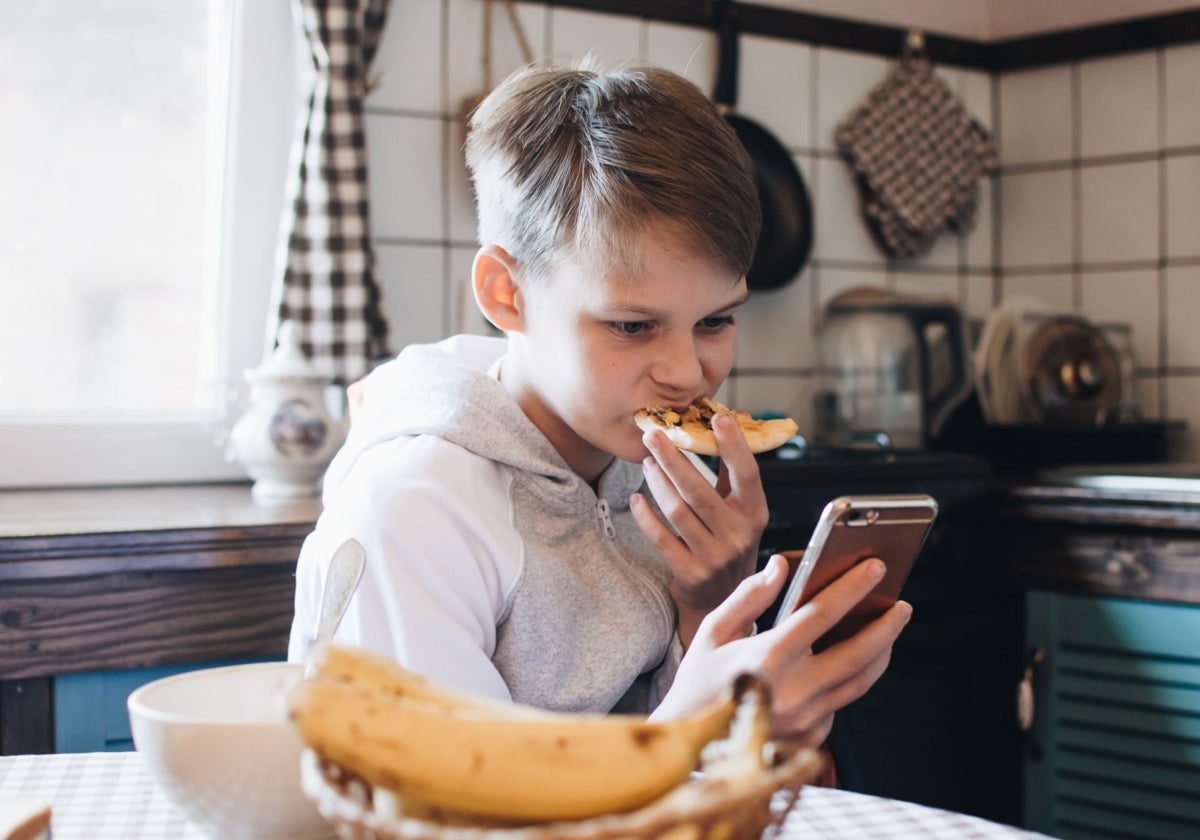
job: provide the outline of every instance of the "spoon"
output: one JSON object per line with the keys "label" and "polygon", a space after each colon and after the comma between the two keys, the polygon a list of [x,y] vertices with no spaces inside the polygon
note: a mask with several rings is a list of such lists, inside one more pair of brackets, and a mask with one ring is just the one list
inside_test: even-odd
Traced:
{"label": "spoon", "polygon": [[357,540],[350,538],[341,544],[332,557],[323,590],[316,633],[311,642],[305,676],[311,676],[314,666],[311,655],[313,650],[331,640],[361,579],[365,563],[365,551]]}

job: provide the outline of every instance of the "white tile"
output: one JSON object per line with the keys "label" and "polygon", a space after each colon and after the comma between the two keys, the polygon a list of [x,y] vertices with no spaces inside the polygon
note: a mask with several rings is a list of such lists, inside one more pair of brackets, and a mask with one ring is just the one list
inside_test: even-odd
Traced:
{"label": "white tile", "polygon": [[370,114],[366,118],[366,134],[370,172],[369,183],[373,235],[379,237],[443,239],[443,171],[443,120]]}
{"label": "white tile", "polygon": [[[484,68],[482,62],[483,0],[449,0],[448,9],[447,100],[444,106],[447,113],[459,113],[465,99],[486,93],[490,89],[484,78]],[[492,2],[491,77],[490,85],[494,86],[526,63],[516,31],[510,22],[503,3]],[[544,6],[527,3],[515,3],[516,15],[535,61],[546,55],[546,11]],[[394,5],[417,5],[410,1]]]}
{"label": "white tile", "polygon": [[819,320],[825,307],[835,296],[854,288],[865,287],[886,290],[888,286],[888,278],[886,270],[855,269],[846,269],[822,266],[815,273],[817,289],[817,309],[816,316]]}
{"label": "white tile", "polygon": [[790,148],[810,148],[812,143],[810,85],[811,77],[811,47],[795,42],[756,36],[743,36],[740,41],[740,61],[737,98],[735,111],[760,123],[784,145]]}
{"label": "white tile", "polygon": [[1065,170],[1007,174],[999,179],[1001,194],[1001,263],[1007,267],[1020,266],[1043,266],[1070,263],[1072,258],[1072,206],[1071,171]]}
{"label": "white tile", "polygon": [[375,245],[384,312],[388,321],[392,346],[397,352],[407,344],[436,341],[446,336],[448,321],[444,276],[444,250],[438,247]]}
{"label": "white tile", "polygon": [[997,284],[995,278],[989,276],[975,275],[966,277],[965,294],[962,305],[968,318],[982,320],[994,307],[994,289]]}
{"label": "white tile", "polygon": [[447,281],[447,297],[451,311],[450,319],[452,332],[494,336],[503,334],[490,324],[482,314],[475,302],[472,285],[471,272],[476,249],[456,247],[450,250],[450,266]]}
{"label": "white tile", "polygon": [[1080,315],[1098,324],[1115,323],[1129,325],[1132,329],[1133,351],[1137,367],[1157,367],[1159,340],[1159,284],[1157,270],[1125,272],[1084,272],[1081,277]]}
{"label": "white tile", "polygon": [[1084,264],[1108,262],[1157,259],[1159,252],[1159,182],[1157,161],[1098,166],[1086,166],[1081,169],[1081,257]]}
{"label": "white tile", "polygon": [[1135,375],[1133,390],[1135,407],[1137,414],[1135,419],[1149,421],[1162,419],[1160,395],[1163,380],[1157,375]]}
{"label": "white tile", "polygon": [[994,130],[993,111],[993,87],[991,75],[983,71],[969,70],[961,70],[960,97],[968,111],[975,120],[990,133]]}
{"label": "white tile", "polygon": [[1188,427],[1185,433],[1174,437],[1171,441],[1170,460],[1175,461],[1200,462],[1200,376],[1186,375],[1164,377],[1163,382],[1166,392],[1166,420],[1184,420]]}
{"label": "white tile", "polygon": [[1158,149],[1158,75],[1157,52],[1148,51],[1082,62],[1079,66],[1080,78],[1080,149],[1083,157],[1149,151]]}
{"label": "white tile", "polygon": [[814,335],[816,323],[812,305],[812,269],[808,269],[796,280],[775,290],[753,292],[751,298],[738,312],[737,368],[812,368],[816,365]]}
{"label": "white tile", "polygon": [[1172,257],[1194,257],[1200,254],[1200,156],[1168,157],[1165,162],[1166,224],[1167,256]]}
{"label": "white tile", "polygon": [[450,120],[447,136],[446,158],[448,162],[449,184],[448,194],[449,208],[449,239],[457,243],[473,243],[477,241],[476,218],[473,193],[466,164],[464,151],[465,125],[462,120]]}
{"label": "white tile", "polygon": [[1058,65],[1050,67],[1004,74],[999,79],[999,148],[1001,159],[1007,164],[1066,160],[1072,156],[1072,122],[1071,69],[1069,65]]}
{"label": "white tile", "polygon": [[994,181],[990,178],[980,182],[976,208],[975,224],[971,231],[965,234],[966,240],[966,255],[967,265],[973,268],[990,268],[995,262],[993,221],[994,217],[993,207]]}
{"label": "white tile", "polygon": [[382,39],[370,68],[370,76],[379,78],[379,86],[367,95],[367,107],[437,112],[441,106],[441,56],[443,45],[441,7],[439,3],[413,2],[391,4]]}
{"label": "white tile", "polygon": [[810,376],[764,376],[739,374],[735,379],[736,408],[754,413],[778,413],[787,415],[796,421],[801,435],[812,441],[814,427],[813,408],[814,378]]}
{"label": "white tile", "polygon": [[1019,299],[1036,301],[1042,304],[1047,311],[1055,313],[1070,313],[1074,312],[1073,288],[1074,284],[1072,275],[1068,273],[1056,274],[1010,276],[1001,278],[1001,302],[1006,303]]}
{"label": "white tile", "polygon": [[1168,48],[1164,53],[1165,65],[1165,139],[1168,147],[1193,146],[1200,144],[1200,87],[1196,84],[1200,76],[1200,43]]}
{"label": "white tile", "polygon": [[714,32],[696,27],[650,22],[646,27],[647,61],[683,76],[695,84],[711,98],[714,89],[717,69],[717,37]]}
{"label": "white tile", "polygon": [[603,14],[555,7],[550,10],[550,52],[555,60],[578,59],[590,54],[608,67],[640,59],[640,19],[632,17]]}
{"label": "white tile", "polygon": [[927,274],[904,272],[897,272],[894,277],[893,289],[898,293],[925,298],[933,298],[958,304],[960,300],[960,283],[957,275],[939,274]]}
{"label": "white tile", "polygon": [[1166,271],[1166,284],[1164,294],[1166,363],[1168,367],[1200,367],[1200,267],[1194,266],[1169,267]]}
{"label": "white tile", "polygon": [[814,255],[821,260],[845,260],[866,261],[883,265],[886,261],[885,255],[872,239],[861,214],[858,192],[851,170],[845,162],[839,159],[821,158],[815,162],[815,223]]}
{"label": "white tile", "polygon": [[817,82],[819,86],[817,107],[815,147],[822,150],[835,150],[834,133],[838,125],[863,103],[871,90],[886,78],[893,64],[890,60],[855,52],[817,47]]}

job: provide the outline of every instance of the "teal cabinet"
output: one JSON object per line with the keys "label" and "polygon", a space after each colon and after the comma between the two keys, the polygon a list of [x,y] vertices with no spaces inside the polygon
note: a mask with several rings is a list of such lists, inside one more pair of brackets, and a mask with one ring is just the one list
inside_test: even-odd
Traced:
{"label": "teal cabinet", "polygon": [[1030,649],[1040,648],[1045,656],[1034,672],[1034,720],[1025,764],[1024,801],[1026,827],[1062,838],[1152,838],[1158,840],[1200,837],[1200,607],[1032,591],[1027,596],[1026,634]]}
{"label": "teal cabinet", "polygon": [[[95,672],[58,676],[53,679],[54,707],[54,748],[56,753],[129,751],[134,749],[126,703],[128,696],[139,687],[154,680],[201,668],[237,663],[222,662],[127,670]],[[268,661],[261,658],[249,661]]]}

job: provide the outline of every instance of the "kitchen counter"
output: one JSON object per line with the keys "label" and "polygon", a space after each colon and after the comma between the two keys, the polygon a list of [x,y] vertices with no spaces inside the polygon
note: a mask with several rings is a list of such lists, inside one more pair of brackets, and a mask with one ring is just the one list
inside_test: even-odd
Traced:
{"label": "kitchen counter", "polygon": [[1008,484],[998,514],[1011,572],[1023,586],[1061,592],[1200,605],[1200,464],[1122,464],[1055,468]]}
{"label": "kitchen counter", "polygon": [[52,746],[53,677],[69,674],[285,655],[293,609],[295,561],[303,538],[310,532],[321,508],[317,499],[266,507],[252,501],[248,483],[108,489],[0,491],[0,753],[48,751]]}

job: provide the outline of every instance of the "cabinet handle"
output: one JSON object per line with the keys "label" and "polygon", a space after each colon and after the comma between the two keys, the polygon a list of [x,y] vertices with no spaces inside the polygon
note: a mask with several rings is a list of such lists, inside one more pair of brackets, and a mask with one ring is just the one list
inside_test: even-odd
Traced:
{"label": "cabinet handle", "polygon": [[1130,550],[1117,550],[1110,555],[1105,564],[1106,571],[1120,583],[1125,584],[1145,584],[1151,577],[1151,573],[1137,552]]}
{"label": "cabinet handle", "polygon": [[1035,669],[1045,658],[1044,650],[1040,647],[1035,647],[1029,654],[1023,676],[1017,687],[1017,714],[1018,726],[1023,733],[1029,733],[1033,727],[1035,708],[1033,678]]}

